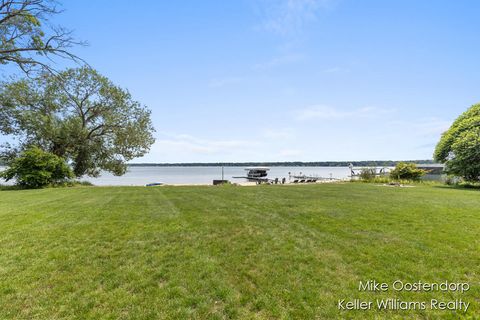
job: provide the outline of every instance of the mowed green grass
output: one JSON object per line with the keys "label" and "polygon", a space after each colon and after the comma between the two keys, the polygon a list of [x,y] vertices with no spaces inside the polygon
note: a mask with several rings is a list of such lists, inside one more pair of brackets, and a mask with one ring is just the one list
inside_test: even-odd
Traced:
{"label": "mowed green grass", "polygon": [[[14,191],[0,191],[0,319],[305,319],[370,318],[374,319],[409,318],[480,318],[480,192],[435,186],[418,186],[410,188],[397,188],[355,183],[299,186],[215,187],[91,187]],[[354,299],[373,300],[382,296],[417,301],[464,299],[472,304],[466,314],[449,311],[338,311],[338,299]],[[381,293],[359,292],[358,281],[370,279],[390,283],[395,280],[440,282],[445,280],[470,283],[471,289],[467,293],[437,292],[391,292]]]}

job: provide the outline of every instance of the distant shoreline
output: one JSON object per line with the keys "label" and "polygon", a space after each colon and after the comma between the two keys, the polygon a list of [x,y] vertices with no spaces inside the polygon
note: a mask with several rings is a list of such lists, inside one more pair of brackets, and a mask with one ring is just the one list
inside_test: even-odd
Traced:
{"label": "distant shoreline", "polygon": [[280,167],[347,167],[351,164],[356,167],[392,167],[401,162],[405,162],[426,165],[441,165],[431,160],[400,160],[396,161],[390,160],[379,160],[375,161],[330,161],[308,162],[294,161],[296,162],[233,162],[201,163],[131,163],[127,166],[134,167],[218,167],[222,166],[227,167],[242,167],[257,166]]}

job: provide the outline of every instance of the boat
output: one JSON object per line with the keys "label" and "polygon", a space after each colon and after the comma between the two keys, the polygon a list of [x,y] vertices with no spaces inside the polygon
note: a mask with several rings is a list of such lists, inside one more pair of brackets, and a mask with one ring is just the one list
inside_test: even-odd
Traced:
{"label": "boat", "polygon": [[270,170],[270,168],[266,167],[248,167],[244,169],[248,172],[247,173],[246,176],[242,176],[234,177],[232,178],[241,179],[246,179],[250,181],[263,182],[270,182],[270,179],[267,178],[268,173],[266,172]]}
{"label": "boat", "polygon": [[267,176],[269,174],[266,172],[270,170],[270,168],[266,167],[249,167],[244,169],[247,171],[248,171],[247,176],[249,178],[262,178]]}
{"label": "boat", "polygon": [[160,182],[155,182],[157,183],[150,183],[145,185],[146,187],[161,186],[164,184]]}

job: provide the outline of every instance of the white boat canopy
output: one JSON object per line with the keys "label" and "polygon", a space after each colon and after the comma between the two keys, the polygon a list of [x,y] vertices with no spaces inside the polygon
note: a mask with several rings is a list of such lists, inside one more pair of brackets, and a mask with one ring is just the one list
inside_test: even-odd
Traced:
{"label": "white boat canopy", "polygon": [[271,169],[267,167],[248,167],[244,169],[248,171],[254,170],[261,171],[267,171]]}

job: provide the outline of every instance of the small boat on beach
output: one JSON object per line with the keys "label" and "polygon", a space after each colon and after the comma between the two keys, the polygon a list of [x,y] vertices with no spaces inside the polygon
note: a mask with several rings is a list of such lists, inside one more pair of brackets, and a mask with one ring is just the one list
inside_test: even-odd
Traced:
{"label": "small boat on beach", "polygon": [[157,183],[150,183],[145,185],[146,187],[161,186],[164,184],[160,182],[155,182]]}

